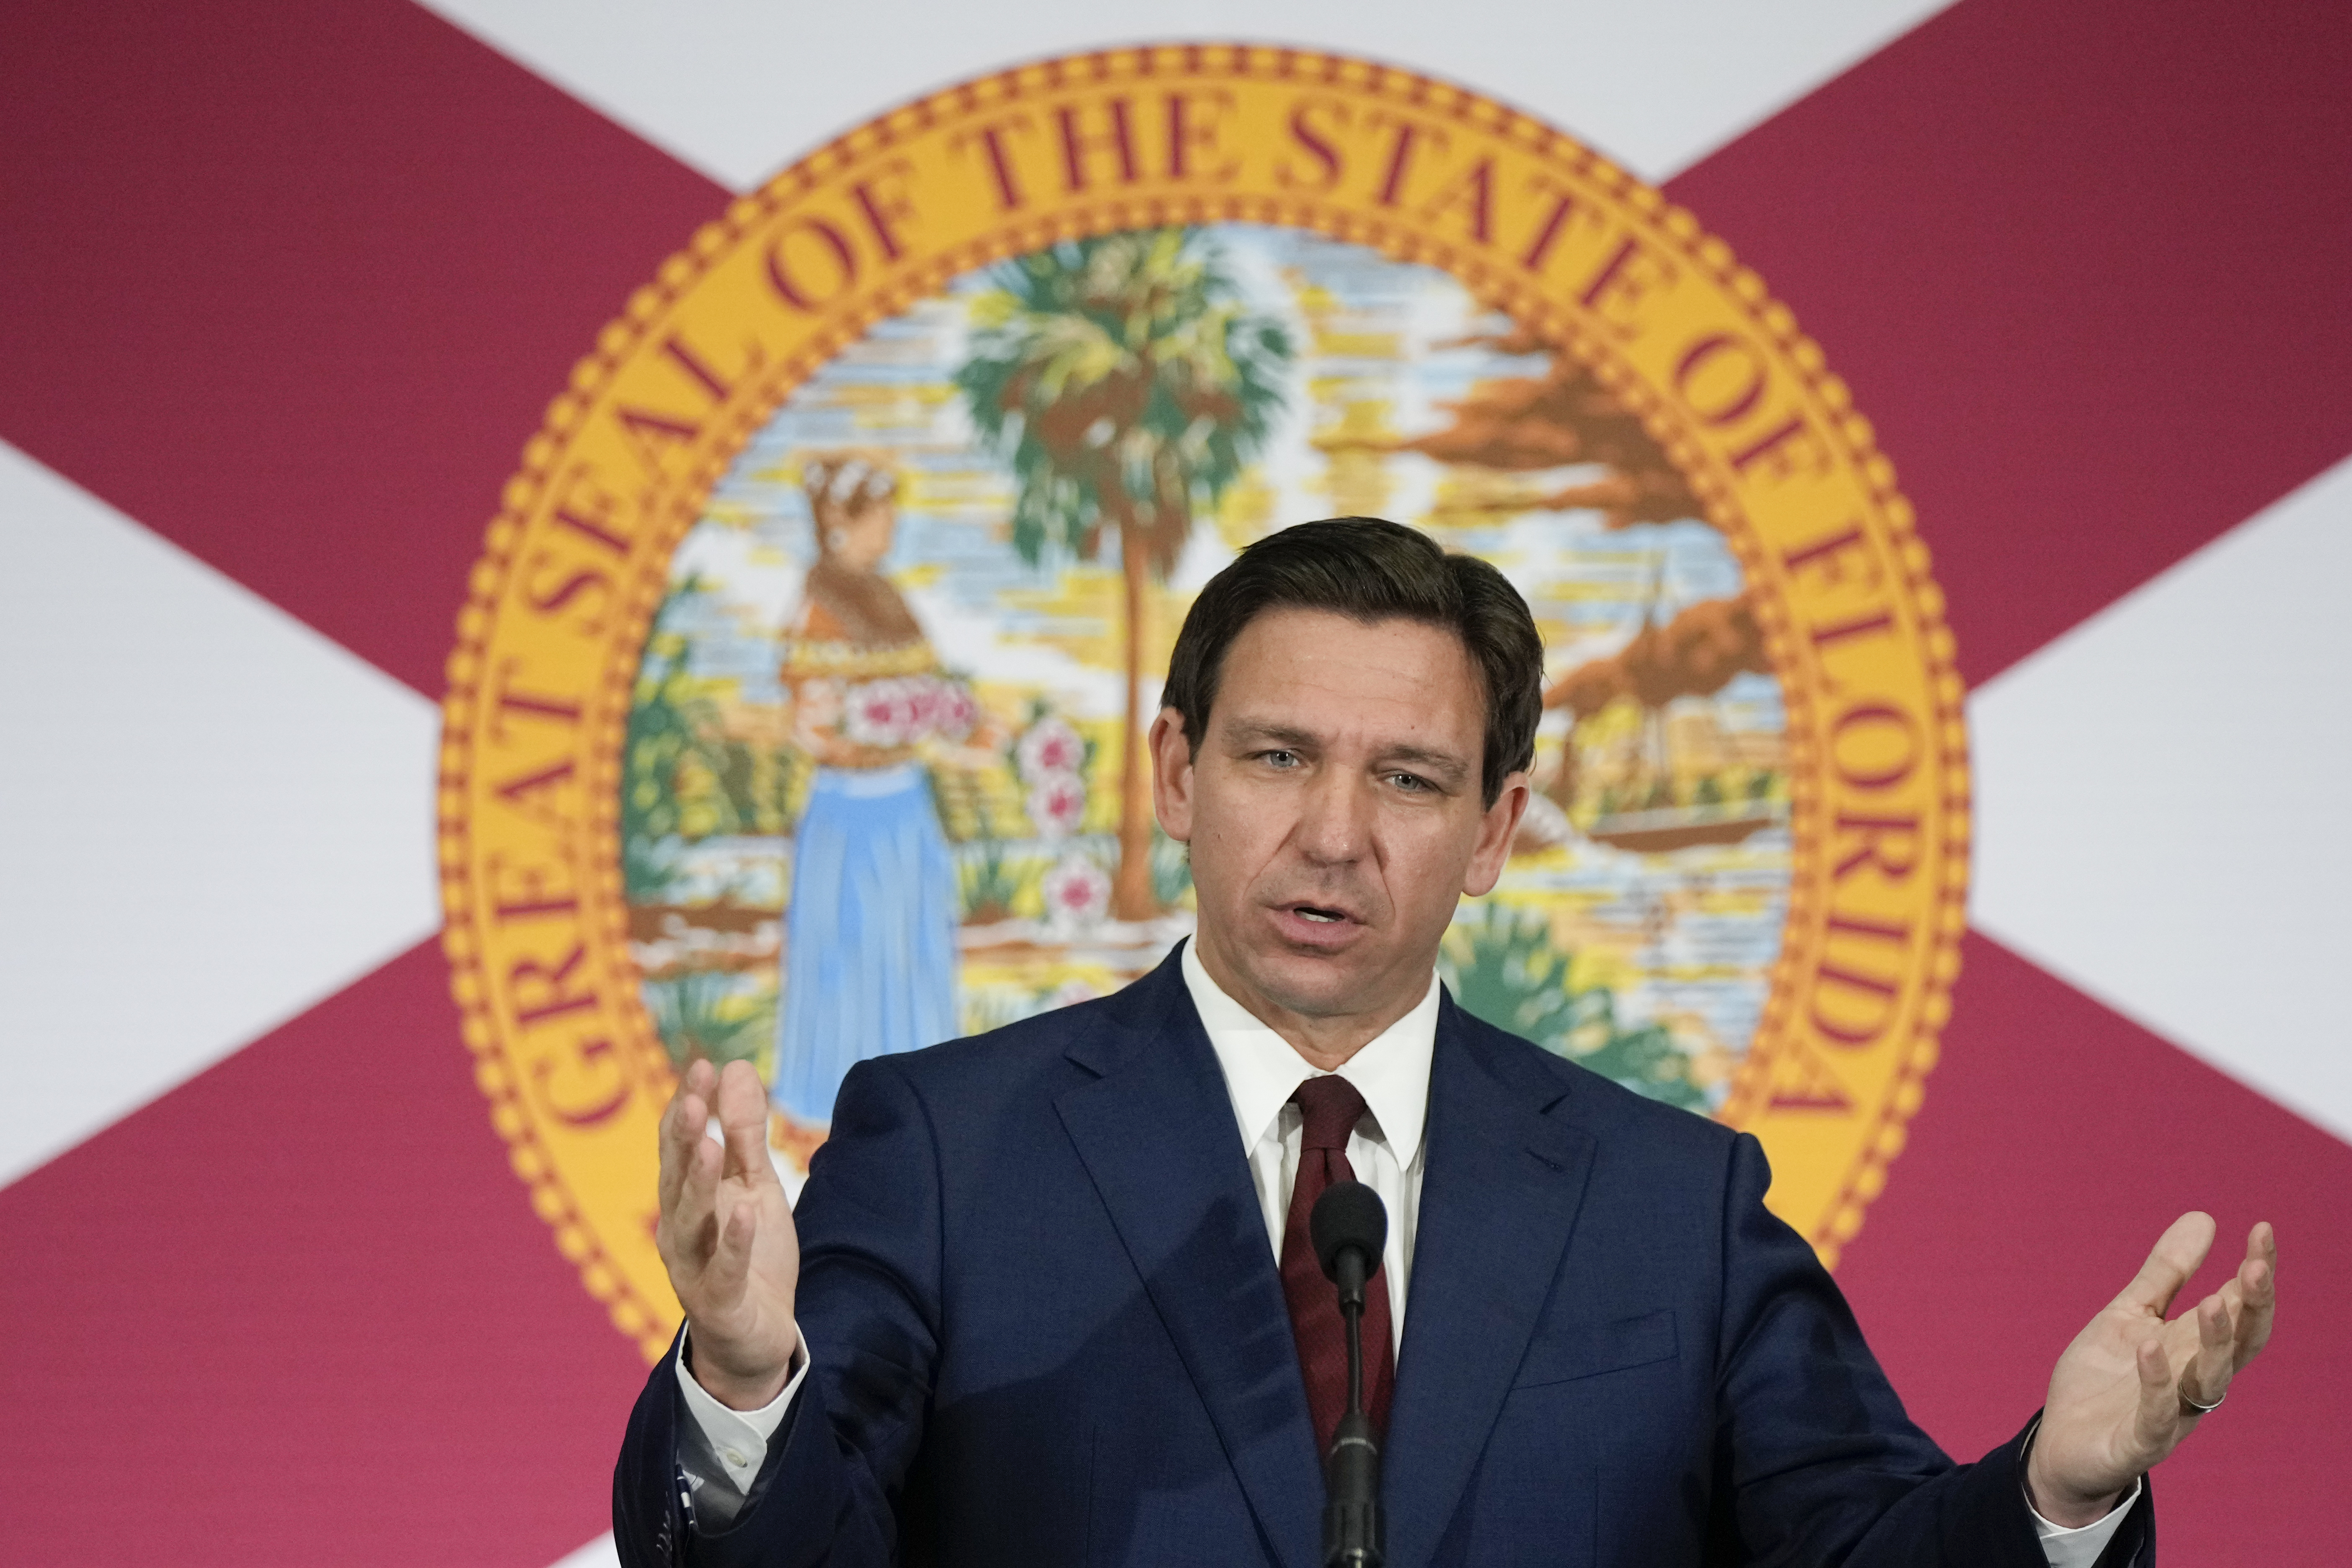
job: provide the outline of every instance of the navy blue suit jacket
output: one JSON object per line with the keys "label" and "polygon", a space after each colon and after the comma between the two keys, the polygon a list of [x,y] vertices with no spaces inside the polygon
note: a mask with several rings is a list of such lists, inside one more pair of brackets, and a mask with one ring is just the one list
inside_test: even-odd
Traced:
{"label": "navy blue suit jacket", "polygon": [[[742,1513],[725,1530],[697,1529],[682,1502],[676,1458],[682,1404],[668,1361],[656,1367],[632,1416],[615,1478],[615,1534],[625,1564],[1180,1564],[1318,1568],[1322,1480],[1281,1282],[1220,1070],[1174,957],[1123,993],[971,1039],[861,1063],[849,1076],[796,1214],[803,1257],[795,1311],[814,1363]],[[1722,1563],[2046,1568],[2021,1494],[2017,1441],[1958,1468],[1906,1417],[1811,1248],[1762,1206],[1769,1173],[1754,1139],[1639,1097],[1465,1014],[1446,999],[1437,1026],[1414,1266],[1383,1465],[1391,1564],[1548,1563],[1655,1568]],[[2152,1563],[2153,1522],[2145,1496],[2102,1563]]]}

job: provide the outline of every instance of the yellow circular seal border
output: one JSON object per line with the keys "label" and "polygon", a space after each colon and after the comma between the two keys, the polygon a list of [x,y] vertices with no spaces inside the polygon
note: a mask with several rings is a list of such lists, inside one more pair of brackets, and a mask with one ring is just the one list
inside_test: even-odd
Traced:
{"label": "yellow circular seal border", "polygon": [[1833,1263],[1900,1150],[1948,1010],[1964,917],[1969,794],[1960,684],[1925,550],[1869,426],[1787,310],[1686,212],[1568,136],[1453,85],[1354,58],[1279,48],[1192,45],[1120,49],[1014,68],[902,106],[820,150],[699,230],[600,334],[525,449],[472,575],[448,666],[438,810],[446,950],[478,1084],[534,1205],[618,1328],[657,1356],[678,1319],[654,1243],[656,1125],[675,1079],[642,1002],[625,937],[616,823],[620,755],[638,659],[672,552],[735,455],[795,387],[867,328],[973,268],[1066,238],[1145,226],[1239,221],[1307,229],[1448,271],[1475,295],[1588,364],[1675,459],[1741,563],[1788,713],[1793,869],[1782,945],[1761,1023],[1719,1118],[1760,1138],[1776,1169],[1770,1204]]}

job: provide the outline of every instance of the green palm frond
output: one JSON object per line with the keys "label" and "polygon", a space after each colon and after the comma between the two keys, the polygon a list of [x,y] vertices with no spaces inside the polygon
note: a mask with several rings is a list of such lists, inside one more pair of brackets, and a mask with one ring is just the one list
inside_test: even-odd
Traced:
{"label": "green palm frond", "polygon": [[736,977],[719,972],[688,971],[677,974],[645,980],[643,991],[647,1008],[674,1065],[680,1068],[698,1058],[720,1064],[738,1059],[755,1059],[774,1032],[777,1003],[775,996],[743,985]]}
{"label": "green palm frond", "polygon": [[1012,465],[1018,487],[1012,528],[1014,548],[1033,564],[1053,551],[1095,559],[1106,524],[1120,531],[1122,549],[1140,549],[1163,575],[1181,551],[1197,513],[1213,507],[1269,437],[1294,350],[1280,322],[1251,313],[1213,243],[1198,230],[1166,228],[1064,242],[999,266],[973,307],[971,352],[956,379],[979,435]]}
{"label": "green palm frond", "polygon": [[1440,952],[1438,967],[1458,1006],[1490,1024],[1523,1037],[1645,1096],[1704,1113],[1706,1098],[1690,1077],[1690,1060],[1665,1026],[1654,1023],[1627,1028],[1615,1016],[1613,994],[1604,987],[1574,988],[1571,981],[1572,959],[1552,942],[1548,921],[1538,913],[1492,904],[1465,911],[1452,927]]}

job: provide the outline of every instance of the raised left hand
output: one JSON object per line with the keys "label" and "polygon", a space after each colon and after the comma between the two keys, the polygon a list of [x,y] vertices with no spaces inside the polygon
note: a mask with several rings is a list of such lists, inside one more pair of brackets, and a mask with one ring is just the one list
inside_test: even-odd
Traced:
{"label": "raised left hand", "polygon": [[2077,1335],[2057,1363],[2029,1461],[2027,1485],[2036,1510],[2053,1523],[2079,1527],[2105,1515],[2132,1481],[2171,1453],[2202,1418],[2197,1405],[2210,1406],[2221,1401],[2233,1377],[2259,1353],[2270,1336],[2275,1306],[2275,1241],[2270,1224],[2256,1224],[2249,1235],[2246,1254],[2233,1279],[2169,1323],[2164,1316],[2177,1293],[2202,1263],[2217,1234],[2211,1216],[2192,1211],[2169,1226],[2132,1282]]}

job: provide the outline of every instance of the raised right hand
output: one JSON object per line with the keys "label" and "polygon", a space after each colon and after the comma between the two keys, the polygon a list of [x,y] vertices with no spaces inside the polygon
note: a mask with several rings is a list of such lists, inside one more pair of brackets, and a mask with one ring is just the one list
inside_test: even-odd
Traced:
{"label": "raised right hand", "polygon": [[[657,1247],[688,1322],[688,1367],[700,1385],[732,1409],[755,1409],[771,1402],[787,1384],[799,1344],[793,1314],[800,1254],[790,1205],[766,1150],[767,1097],[751,1065],[737,1060],[717,1074],[708,1061],[697,1060],[685,1072],[661,1122]],[[723,1148],[705,1132],[714,1100],[723,1133]]]}

